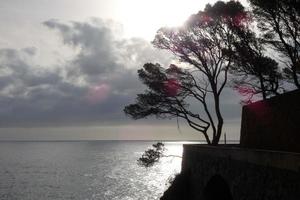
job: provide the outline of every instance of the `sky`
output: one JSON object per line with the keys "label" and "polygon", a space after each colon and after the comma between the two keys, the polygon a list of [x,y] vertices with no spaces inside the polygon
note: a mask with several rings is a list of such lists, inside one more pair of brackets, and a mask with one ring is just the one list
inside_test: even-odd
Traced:
{"label": "sky", "polygon": [[[167,66],[175,61],[173,56],[167,52],[153,48],[151,41],[160,27],[167,26],[180,26],[190,15],[203,9],[206,4],[215,1],[203,0],[104,0],[0,0],[0,140],[86,140],[100,139],[113,140],[118,139],[137,140],[196,140],[203,139],[200,133],[195,132],[180,121],[178,126],[176,120],[157,120],[152,118],[135,121],[125,116],[123,112],[124,106],[134,102],[137,93],[142,93],[145,88],[138,79],[137,72],[146,62],[159,63],[163,66]],[[225,120],[225,131],[228,139],[238,139],[240,126],[241,106],[239,102],[239,96],[229,88],[224,91],[222,108]]]}

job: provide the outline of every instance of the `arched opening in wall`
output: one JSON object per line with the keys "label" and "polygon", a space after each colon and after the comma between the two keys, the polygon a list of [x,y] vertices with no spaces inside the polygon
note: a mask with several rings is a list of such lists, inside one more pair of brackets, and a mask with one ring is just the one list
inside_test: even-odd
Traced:
{"label": "arched opening in wall", "polygon": [[203,194],[203,199],[206,200],[233,200],[228,183],[226,181],[221,175],[215,175],[211,177],[211,178],[207,183],[204,189]]}

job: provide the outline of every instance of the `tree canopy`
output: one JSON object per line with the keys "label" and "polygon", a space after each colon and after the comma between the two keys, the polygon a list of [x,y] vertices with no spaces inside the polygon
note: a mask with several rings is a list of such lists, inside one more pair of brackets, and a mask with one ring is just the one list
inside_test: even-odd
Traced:
{"label": "tree canopy", "polygon": [[[168,51],[174,54],[181,66],[172,64],[168,67],[152,63],[147,63],[138,72],[139,79],[149,88],[142,93],[137,95],[136,102],[125,107],[124,112],[135,120],[152,116],[159,118],[180,118],[184,120],[193,128],[203,134],[208,144],[217,145],[222,133],[224,121],[221,108],[222,98],[222,92],[230,80],[231,86],[245,97],[242,103],[249,103],[260,98],[264,99],[285,92],[285,80],[292,81],[293,85],[300,89],[300,0],[277,0],[273,1],[257,0],[249,0],[252,10],[246,11],[242,4],[237,1],[219,1],[212,5],[208,4],[204,10],[190,16],[182,27],[164,27],[158,30],[153,42],[154,47]],[[197,103],[199,109],[191,109],[189,102]],[[278,55],[271,54],[274,50]]]}
{"label": "tree canopy", "polygon": [[[283,90],[282,85],[282,76],[279,69],[278,64],[275,60],[265,55],[265,47],[263,44],[263,39],[259,38],[255,32],[248,26],[242,28],[238,27],[234,27],[235,34],[239,38],[234,44],[234,64],[230,69],[230,73],[233,75],[232,80],[233,84],[233,88],[246,98],[242,102],[247,104],[252,102],[253,98],[257,99],[261,97],[265,99],[269,96],[277,95]],[[249,26],[251,24],[252,19],[249,19]]]}
{"label": "tree canopy", "polygon": [[[134,119],[144,118],[150,116],[155,116],[158,118],[183,118],[193,128],[203,134],[208,144],[216,145],[219,142],[224,122],[220,106],[220,98],[228,79],[228,71],[233,62],[233,54],[234,44],[237,38],[232,27],[243,27],[246,22],[247,15],[243,7],[239,2],[231,1],[227,3],[220,1],[212,5],[207,5],[205,9],[191,16],[182,27],[172,28],[163,28],[159,29],[152,44],[157,48],[163,49],[173,53],[178,59],[182,63],[188,64],[188,68],[171,65],[166,69],[157,64],[147,63],[138,73],[140,80],[149,88],[144,93],[137,96],[136,103],[126,106],[124,110],[126,114],[130,116]],[[191,98],[199,104],[199,111],[190,110],[188,103]],[[208,99],[214,103],[212,105],[207,103]]]}
{"label": "tree canopy", "polygon": [[253,12],[258,25],[258,27],[262,34],[265,44],[270,46],[282,56],[281,60],[286,65],[284,71],[286,78],[293,80],[294,85],[298,88],[300,88],[300,0],[274,0],[270,1],[260,0],[249,0],[253,9]]}

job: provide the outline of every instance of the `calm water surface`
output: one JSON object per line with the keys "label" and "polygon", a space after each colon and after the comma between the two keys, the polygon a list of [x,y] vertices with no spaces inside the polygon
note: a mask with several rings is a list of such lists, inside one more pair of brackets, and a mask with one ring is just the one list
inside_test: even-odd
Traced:
{"label": "calm water surface", "polygon": [[[159,163],[153,167],[148,169],[137,166],[136,161],[146,148],[151,146],[152,142],[138,142],[128,141],[124,142],[110,141],[86,141],[84,142],[0,142],[0,200],[49,200],[55,199],[66,200],[70,199],[87,200],[145,200],[159,199],[163,192],[168,186],[167,181],[169,177],[180,171],[181,158],[165,158]],[[181,155],[183,146],[179,143],[166,143],[167,151],[171,154]]]}

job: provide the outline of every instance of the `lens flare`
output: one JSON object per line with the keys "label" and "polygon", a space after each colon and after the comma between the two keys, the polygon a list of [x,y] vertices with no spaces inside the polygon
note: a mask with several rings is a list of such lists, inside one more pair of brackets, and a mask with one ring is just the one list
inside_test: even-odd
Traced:
{"label": "lens flare", "polygon": [[171,96],[171,97],[175,96],[179,93],[181,86],[178,80],[174,78],[172,78],[168,80],[164,83],[164,89],[167,96]]}
{"label": "lens flare", "polygon": [[88,102],[91,104],[97,104],[102,102],[106,100],[109,95],[111,89],[109,85],[105,84],[99,84],[101,85],[94,86],[90,88],[88,92],[86,97]]}

